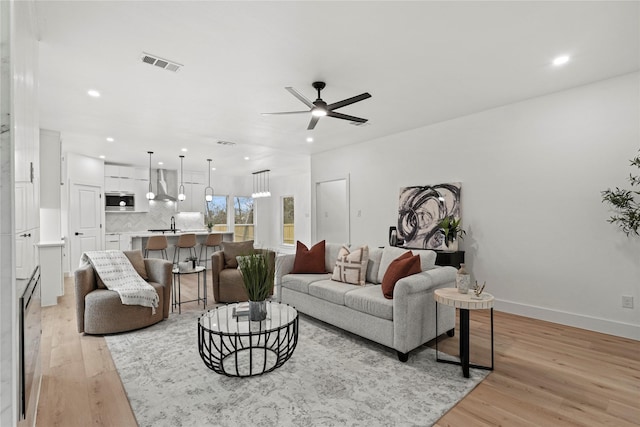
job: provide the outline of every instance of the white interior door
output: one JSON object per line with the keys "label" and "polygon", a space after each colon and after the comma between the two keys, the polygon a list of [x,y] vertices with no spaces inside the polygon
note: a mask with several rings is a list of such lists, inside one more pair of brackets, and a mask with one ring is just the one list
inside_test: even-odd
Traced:
{"label": "white interior door", "polygon": [[349,204],[348,179],[340,179],[330,181],[320,182],[316,183],[316,241],[325,240],[330,243],[350,243],[349,212]]}
{"label": "white interior door", "polygon": [[72,184],[69,215],[70,223],[69,227],[71,244],[71,269],[74,270],[78,266],[82,253],[86,251],[102,250],[102,226],[101,222],[103,205],[102,202],[101,188],[97,186],[78,184]]}

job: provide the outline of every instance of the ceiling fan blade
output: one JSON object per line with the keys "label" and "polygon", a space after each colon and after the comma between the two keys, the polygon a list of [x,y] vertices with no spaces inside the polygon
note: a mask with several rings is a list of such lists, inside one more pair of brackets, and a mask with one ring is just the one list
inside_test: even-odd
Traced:
{"label": "ceiling fan blade", "polygon": [[279,115],[296,114],[300,114],[307,113],[311,112],[308,110],[304,110],[306,111],[298,111],[280,112],[271,112],[261,113],[261,115]]}
{"label": "ceiling fan blade", "polygon": [[291,93],[294,96],[310,108],[314,108],[314,104],[308,99],[298,92],[292,87],[285,87],[285,89]]}
{"label": "ceiling fan blade", "polygon": [[355,103],[371,97],[372,96],[368,93],[364,93],[341,101],[340,101],[330,104],[327,106],[328,110],[332,110],[336,109]]}
{"label": "ceiling fan blade", "polygon": [[315,127],[320,117],[318,116],[312,116],[312,117],[309,123],[307,130],[313,130]]}
{"label": "ceiling fan blade", "polygon": [[368,119],[365,119],[340,113],[332,111],[328,111],[327,116],[351,121],[355,122],[364,123],[368,121]]}

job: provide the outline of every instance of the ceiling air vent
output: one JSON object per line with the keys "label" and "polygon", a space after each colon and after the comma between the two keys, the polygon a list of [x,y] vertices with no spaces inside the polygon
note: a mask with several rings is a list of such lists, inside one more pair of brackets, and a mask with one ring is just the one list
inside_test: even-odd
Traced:
{"label": "ceiling air vent", "polygon": [[235,143],[230,141],[226,141],[221,140],[217,141],[217,144],[230,146],[235,145]]}
{"label": "ceiling air vent", "polygon": [[364,126],[368,126],[371,124],[368,122],[360,122],[350,121],[349,124],[360,127]]}
{"label": "ceiling air vent", "polygon": [[141,58],[142,62],[170,71],[176,72],[184,65],[171,61],[143,52]]}

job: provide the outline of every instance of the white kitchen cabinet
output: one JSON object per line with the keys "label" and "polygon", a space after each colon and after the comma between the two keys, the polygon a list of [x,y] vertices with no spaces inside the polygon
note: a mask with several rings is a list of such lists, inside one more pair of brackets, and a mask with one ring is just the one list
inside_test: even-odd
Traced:
{"label": "white kitchen cabinet", "polygon": [[105,250],[120,250],[120,235],[118,234],[106,234],[105,237]]}
{"label": "white kitchen cabinet", "polygon": [[184,183],[186,200],[182,202],[178,202],[178,210],[181,212],[199,212],[204,213],[205,207],[204,194],[204,190],[206,186],[205,181],[205,174],[201,172],[192,172],[184,171]]}
{"label": "white kitchen cabinet", "polygon": [[135,195],[135,212],[149,212],[149,202],[146,198],[149,186],[149,168],[144,168],[109,164],[105,164],[105,192],[124,193],[131,193]]}
{"label": "white kitchen cabinet", "polygon": [[118,165],[106,164],[104,166],[104,173],[105,177],[120,177],[120,168]]}
{"label": "white kitchen cabinet", "polygon": [[120,234],[119,237],[119,246],[120,250],[124,251],[128,251],[132,250],[131,241],[131,236],[128,234]]}

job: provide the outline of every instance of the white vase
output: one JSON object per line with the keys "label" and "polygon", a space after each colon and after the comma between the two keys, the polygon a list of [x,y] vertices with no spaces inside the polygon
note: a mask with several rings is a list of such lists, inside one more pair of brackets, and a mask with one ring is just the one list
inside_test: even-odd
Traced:
{"label": "white vase", "polygon": [[456,286],[459,293],[466,294],[468,293],[470,286],[470,274],[466,271],[464,263],[461,263],[458,271],[456,275]]}

